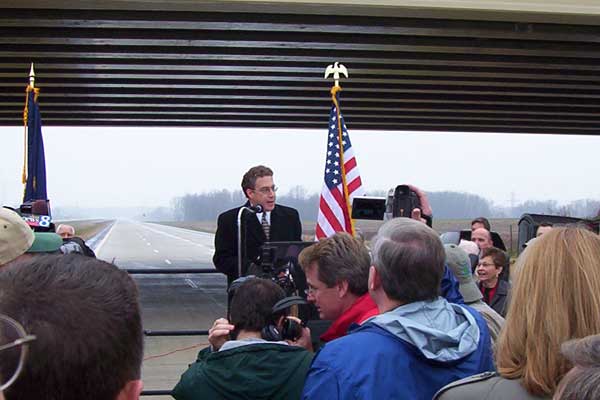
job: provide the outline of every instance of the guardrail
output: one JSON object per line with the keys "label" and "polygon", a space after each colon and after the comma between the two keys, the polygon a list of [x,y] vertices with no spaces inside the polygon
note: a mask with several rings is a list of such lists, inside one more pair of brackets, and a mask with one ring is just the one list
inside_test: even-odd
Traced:
{"label": "guardrail", "polygon": [[141,269],[124,269],[130,274],[190,274],[194,273],[203,274],[216,273],[220,273],[219,271],[213,268],[204,268],[206,269],[198,268],[149,268],[145,269],[139,268]]}
{"label": "guardrail", "polygon": [[[219,271],[213,268],[144,268],[139,269],[124,269],[130,274],[136,275],[149,274],[205,274],[220,273]],[[209,332],[208,330],[144,330],[144,335],[148,337],[175,336],[208,336]],[[171,396],[171,390],[143,390],[140,395],[143,396]]]}

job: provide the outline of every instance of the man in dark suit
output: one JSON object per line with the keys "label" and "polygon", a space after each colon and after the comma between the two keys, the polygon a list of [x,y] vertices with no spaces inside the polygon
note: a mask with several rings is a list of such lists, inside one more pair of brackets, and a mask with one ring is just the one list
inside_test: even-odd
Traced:
{"label": "man in dark suit", "polygon": [[[267,167],[260,165],[251,168],[244,176],[241,185],[244,193],[248,200],[244,206],[252,206],[260,205],[264,211],[259,213],[244,212],[242,218],[242,275],[245,275],[251,263],[260,266],[261,246],[268,241],[300,241],[302,232],[301,224],[298,212],[292,208],[275,204],[276,193],[277,189],[273,182],[273,171]],[[215,253],[213,257],[213,261],[216,268],[228,276],[228,285],[238,277],[237,224],[237,217],[240,206],[219,214],[215,239]]]}

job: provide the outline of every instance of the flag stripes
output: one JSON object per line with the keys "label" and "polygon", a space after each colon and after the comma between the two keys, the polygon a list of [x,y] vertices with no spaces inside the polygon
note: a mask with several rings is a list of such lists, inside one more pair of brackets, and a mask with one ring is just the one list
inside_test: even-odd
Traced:
{"label": "flag stripes", "polygon": [[[350,217],[351,212],[350,208],[353,197],[362,195],[364,191],[356,159],[349,135],[340,111],[338,121],[337,98],[337,92],[331,92],[335,97],[330,114],[324,181],[319,203],[319,210],[317,219],[316,234],[317,239],[330,236],[337,232],[343,231],[354,234]],[[338,134],[340,124],[342,128],[342,135]],[[343,169],[340,161],[343,160]]]}

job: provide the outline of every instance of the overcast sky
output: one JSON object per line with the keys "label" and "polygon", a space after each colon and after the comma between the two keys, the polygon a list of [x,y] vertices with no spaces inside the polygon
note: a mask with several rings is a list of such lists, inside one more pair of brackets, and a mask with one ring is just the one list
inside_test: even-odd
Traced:
{"label": "overcast sky", "polygon": [[[310,192],[319,192],[322,184],[327,130],[267,130],[199,128],[108,128],[104,127],[74,128],[44,127],[43,131],[46,149],[48,194],[54,207],[75,206],[168,206],[172,197],[224,188],[237,190],[243,174],[249,167],[261,163],[274,169],[276,183],[283,194],[296,185],[302,185]],[[509,205],[512,192],[517,203],[529,199],[555,199],[562,203],[581,198],[600,199],[600,186],[597,182],[600,175],[600,137],[542,135],[468,134],[397,132],[372,132],[353,130],[349,123],[349,131],[366,191],[387,189],[398,184],[411,183],[430,191],[450,190],[476,193],[503,205]],[[0,172],[0,204],[19,205],[23,188],[20,181],[23,158],[23,127],[0,127],[3,153]]]}

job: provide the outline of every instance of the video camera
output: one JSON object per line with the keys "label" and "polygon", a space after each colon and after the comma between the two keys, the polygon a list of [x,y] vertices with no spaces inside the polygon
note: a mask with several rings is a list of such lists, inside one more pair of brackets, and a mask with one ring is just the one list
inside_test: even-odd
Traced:
{"label": "video camera", "polygon": [[260,266],[264,277],[268,277],[284,289],[287,297],[297,293],[303,293],[306,288],[306,278],[298,263],[298,254],[305,248],[315,243],[311,242],[289,241],[287,242],[266,242],[262,247],[262,253]]}
{"label": "video camera", "polygon": [[36,232],[54,232],[55,228],[50,211],[49,200],[32,200],[34,201],[25,202],[19,207],[18,212],[26,223]]}
{"label": "video camera", "polygon": [[[418,196],[416,192],[410,189],[409,185],[399,185],[388,191],[387,197],[354,197],[352,207],[352,219],[380,220],[387,220],[398,217],[404,217],[411,218],[412,210],[416,208],[421,209],[421,204]],[[430,220],[427,224],[430,225]]]}

